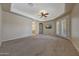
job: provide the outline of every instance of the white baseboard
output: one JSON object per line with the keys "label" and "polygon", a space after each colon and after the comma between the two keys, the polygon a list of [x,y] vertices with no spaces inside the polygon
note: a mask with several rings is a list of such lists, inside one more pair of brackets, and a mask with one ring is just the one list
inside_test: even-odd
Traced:
{"label": "white baseboard", "polygon": [[29,36],[25,36],[17,37],[5,40],[1,41],[3,42],[11,40],[19,39],[22,38],[31,36],[33,35],[27,35]]}
{"label": "white baseboard", "polygon": [[79,41],[79,38],[74,38],[70,39],[70,40],[78,52],[79,52],[79,45],[75,42],[77,41],[74,41],[78,39]]}

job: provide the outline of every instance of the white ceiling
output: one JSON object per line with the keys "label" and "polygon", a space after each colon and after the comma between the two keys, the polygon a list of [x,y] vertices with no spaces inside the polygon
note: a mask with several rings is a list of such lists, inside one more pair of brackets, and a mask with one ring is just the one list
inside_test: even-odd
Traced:
{"label": "white ceiling", "polygon": [[[17,13],[28,17],[33,19],[36,20],[42,21],[49,20],[53,19],[64,13],[65,12],[64,8],[65,10],[65,4],[63,3],[12,3],[11,6],[11,12]],[[49,14],[48,17],[44,18],[40,18],[39,13],[39,11],[42,11],[40,10],[44,10],[48,11]]]}

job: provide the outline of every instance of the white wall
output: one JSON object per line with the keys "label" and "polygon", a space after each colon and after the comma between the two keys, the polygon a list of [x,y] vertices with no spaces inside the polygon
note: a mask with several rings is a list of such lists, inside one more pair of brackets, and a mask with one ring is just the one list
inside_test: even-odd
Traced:
{"label": "white wall", "polygon": [[72,18],[72,30],[71,35],[72,33],[72,39],[71,39],[76,48],[79,50],[79,4],[76,4],[75,8],[73,10],[71,20]]}
{"label": "white wall", "polygon": [[5,41],[14,39],[19,38],[30,36],[32,35],[32,20],[28,19],[30,18],[25,18],[11,13],[3,11],[2,16],[2,31],[3,35],[2,36],[2,40]]}
{"label": "white wall", "polygon": [[1,21],[1,15],[2,11],[1,10],[1,3],[0,5],[0,46],[1,44],[1,24],[2,26]]}

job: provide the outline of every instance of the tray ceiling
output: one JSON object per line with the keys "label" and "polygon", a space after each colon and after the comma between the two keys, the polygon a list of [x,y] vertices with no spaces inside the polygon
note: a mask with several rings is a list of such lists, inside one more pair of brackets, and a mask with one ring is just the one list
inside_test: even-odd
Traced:
{"label": "tray ceiling", "polygon": [[[11,12],[17,13],[21,15],[23,15],[27,17],[31,18],[35,20],[42,21],[51,20],[57,17],[65,12],[64,8],[65,10],[65,4],[63,3],[12,3],[11,6]],[[42,11],[40,10],[45,10],[49,13],[48,17],[44,18],[40,18],[39,11]]]}

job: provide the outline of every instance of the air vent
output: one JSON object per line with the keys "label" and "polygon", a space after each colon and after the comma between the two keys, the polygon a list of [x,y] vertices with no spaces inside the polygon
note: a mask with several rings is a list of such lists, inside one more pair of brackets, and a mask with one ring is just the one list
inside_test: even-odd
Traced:
{"label": "air vent", "polygon": [[28,5],[32,7],[34,4],[32,3],[28,3]]}

